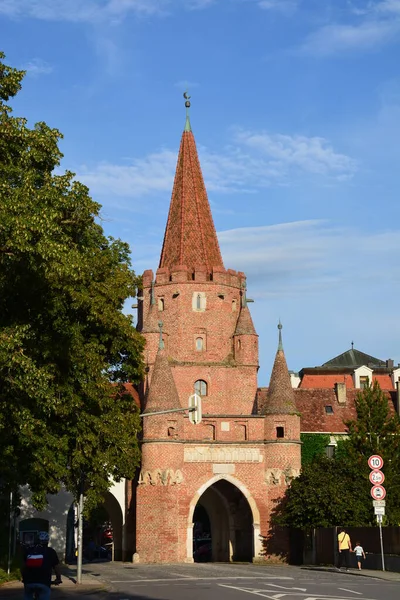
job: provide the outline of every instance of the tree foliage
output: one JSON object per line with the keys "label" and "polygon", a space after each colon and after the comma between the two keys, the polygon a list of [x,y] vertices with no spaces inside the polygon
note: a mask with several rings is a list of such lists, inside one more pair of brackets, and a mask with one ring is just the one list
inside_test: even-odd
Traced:
{"label": "tree foliage", "polygon": [[358,393],[355,402],[357,418],[345,423],[349,432],[344,440],[339,443],[334,459],[329,459],[317,452],[311,462],[304,464],[300,476],[293,481],[282,502],[275,508],[275,522],[299,528],[339,526],[365,526],[374,524],[375,520],[372,508],[371,487],[369,476],[368,457],[374,454],[380,454],[384,460],[385,486],[387,490],[387,506],[385,524],[398,525],[400,521],[400,474],[398,467],[400,456],[400,423],[398,415],[391,409],[387,397],[376,382],[371,386]]}
{"label": "tree foliage", "polygon": [[100,206],[92,200],[86,187],[74,179],[74,173],[55,174],[54,168],[59,166],[62,155],[58,147],[61,133],[41,122],[29,129],[26,119],[15,117],[6,102],[20,90],[24,73],[3,64],[4,55],[0,53],[0,476],[5,488],[28,483],[35,494],[34,500],[38,506],[43,504],[46,492],[57,492],[62,481],[76,496],[84,479],[89,502],[96,502],[110,484],[110,479],[133,475],[139,456],[137,441],[139,418],[131,397],[124,392],[123,381],[138,382],[141,377],[143,340],[133,327],[132,318],[122,312],[125,300],[134,295],[138,282],[130,266],[129,248],[124,242],[105,237],[99,222]]}

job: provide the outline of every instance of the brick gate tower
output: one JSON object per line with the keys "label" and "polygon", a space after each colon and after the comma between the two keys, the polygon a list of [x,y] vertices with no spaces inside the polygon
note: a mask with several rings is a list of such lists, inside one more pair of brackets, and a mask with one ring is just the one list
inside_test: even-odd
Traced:
{"label": "brick gate tower", "polygon": [[299,417],[295,409],[289,376],[280,341],[271,382],[272,394],[263,407],[257,405],[258,339],[246,301],[246,279],[244,274],[224,267],[189,119],[187,100],[186,124],[181,140],[171,201],[157,276],[150,270],[144,272],[142,293],[139,300],[138,328],[146,339],[145,359],[148,375],[140,393],[142,412],[149,413],[187,407],[189,396],[195,392],[202,396],[203,418],[199,425],[191,425],[187,412],[173,412],[143,417],[142,463],[136,494],[136,549],[141,562],[190,562],[203,558],[219,561],[260,559],[264,553],[260,536],[268,536],[272,500],[278,498],[288,481],[300,468]]}

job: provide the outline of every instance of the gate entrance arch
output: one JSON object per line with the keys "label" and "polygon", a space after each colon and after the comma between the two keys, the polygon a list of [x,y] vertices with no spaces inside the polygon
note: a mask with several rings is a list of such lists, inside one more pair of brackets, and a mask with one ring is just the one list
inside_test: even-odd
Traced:
{"label": "gate entrance arch", "polygon": [[210,480],[198,490],[190,505],[187,542],[187,561],[212,561],[219,562],[242,561],[252,561],[259,555],[261,548],[259,535],[260,531],[260,517],[255,501],[245,486],[235,478],[227,475],[217,476]]}

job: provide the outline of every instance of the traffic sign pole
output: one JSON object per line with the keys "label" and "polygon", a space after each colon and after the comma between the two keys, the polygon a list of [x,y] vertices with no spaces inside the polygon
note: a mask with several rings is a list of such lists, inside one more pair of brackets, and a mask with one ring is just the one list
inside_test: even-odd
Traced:
{"label": "traffic sign pole", "polygon": [[381,469],[383,466],[384,462],[381,456],[377,455],[371,455],[368,460],[368,466],[370,467],[371,471],[369,478],[373,486],[371,489],[371,494],[373,501],[374,510],[379,528],[381,552],[382,570],[385,571],[384,551],[383,546],[382,523],[383,517],[385,513],[385,502],[386,490],[382,485],[385,479],[385,477]]}

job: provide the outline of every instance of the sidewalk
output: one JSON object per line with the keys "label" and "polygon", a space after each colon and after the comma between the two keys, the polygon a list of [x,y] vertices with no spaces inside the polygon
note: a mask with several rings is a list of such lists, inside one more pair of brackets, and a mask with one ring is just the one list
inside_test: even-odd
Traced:
{"label": "sidewalk", "polygon": [[370,570],[364,569],[360,571],[355,568],[350,568],[348,572],[343,569],[339,570],[338,568],[331,566],[303,566],[299,568],[306,570],[324,571],[345,574],[351,576],[376,578],[388,581],[396,582],[400,582],[400,573],[396,572],[375,570]]}
{"label": "sidewalk", "polygon": [[[59,586],[52,586],[51,591],[51,595],[52,599],[57,600],[67,599],[72,597],[76,600],[87,600],[95,598],[101,600],[107,597],[107,588],[106,584],[93,575],[86,573],[83,569],[82,580],[82,584],[76,584],[76,567],[71,568],[65,566],[61,568],[62,574],[62,579],[63,583]],[[0,598],[6,598],[10,600],[21,600],[23,596],[23,584],[20,582],[10,582],[0,587]]]}

